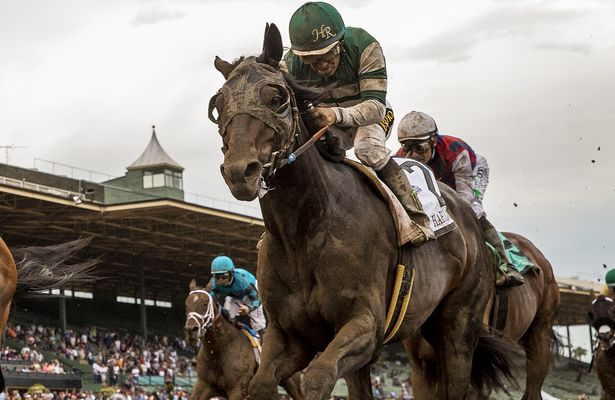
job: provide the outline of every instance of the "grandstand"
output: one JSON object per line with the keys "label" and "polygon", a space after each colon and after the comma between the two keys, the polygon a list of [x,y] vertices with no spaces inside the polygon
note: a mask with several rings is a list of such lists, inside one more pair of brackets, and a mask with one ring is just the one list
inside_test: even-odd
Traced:
{"label": "grandstand", "polygon": [[[154,129],[149,143],[140,156],[126,168],[126,174],[121,177],[105,176],[103,181],[93,181],[91,171],[85,179],[73,176],[74,167],[68,167],[70,174],[59,175],[54,163],[51,173],[0,163],[0,235],[10,247],[29,245],[51,245],[85,237],[94,238],[80,257],[101,259],[96,271],[103,279],[62,290],[51,290],[45,298],[17,298],[11,315],[11,325],[57,327],[60,332],[96,329],[100,331],[113,330],[117,335],[138,334],[150,343],[156,343],[163,337],[181,337],[184,317],[184,302],[190,280],[194,278],[203,283],[209,279],[209,263],[216,255],[229,254],[243,267],[255,273],[257,254],[256,245],[265,226],[257,212],[211,200],[207,204],[183,192],[183,168],[169,156],[160,144]],[[9,387],[24,388],[43,380],[48,388],[101,388],[101,383],[96,381],[91,359],[70,359],[51,352],[44,357],[49,362],[56,355],[69,373],[57,377],[42,376],[38,373],[21,372],[24,361],[1,361]],[[556,324],[565,326],[586,324],[586,312],[592,298],[599,287],[591,283],[576,280],[558,279],[563,303]],[[135,385],[155,388],[166,384],[165,375],[140,375],[135,377]],[[187,388],[193,384],[194,376],[189,372],[181,376],[174,374],[175,384]],[[8,341],[16,349],[24,344],[15,338]],[[192,354],[179,346],[180,355],[189,359]],[[131,372],[122,370],[121,382],[130,377]],[[345,392],[341,382],[337,392]]]}

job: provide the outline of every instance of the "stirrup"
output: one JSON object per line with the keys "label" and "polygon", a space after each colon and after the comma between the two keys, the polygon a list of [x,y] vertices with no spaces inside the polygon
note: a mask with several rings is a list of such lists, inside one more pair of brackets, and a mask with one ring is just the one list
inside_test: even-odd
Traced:
{"label": "stirrup", "polygon": [[509,272],[500,276],[496,280],[496,286],[505,287],[510,287],[519,286],[525,283],[525,278],[515,269],[509,266]]}
{"label": "stirrup", "polygon": [[430,240],[435,239],[435,235],[431,229],[423,227],[415,221],[412,221],[412,226],[414,235],[410,240],[413,246],[417,247],[426,242]]}

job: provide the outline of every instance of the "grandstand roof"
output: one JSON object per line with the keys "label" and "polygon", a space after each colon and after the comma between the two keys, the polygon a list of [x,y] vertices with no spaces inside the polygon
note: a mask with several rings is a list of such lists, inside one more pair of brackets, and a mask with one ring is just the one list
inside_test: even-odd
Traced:
{"label": "grandstand roof", "polygon": [[[156,198],[130,203],[106,205],[70,190],[70,185],[55,181],[53,187],[17,179],[0,176],[0,235],[10,247],[18,245],[45,245],[56,244],[84,237],[94,237],[83,258],[101,257],[101,273],[109,277],[75,290],[112,289],[119,295],[135,296],[138,290],[139,262],[143,264],[147,297],[159,300],[172,300],[185,296],[189,281],[196,277],[198,282],[205,282],[209,277],[210,260],[221,254],[228,254],[242,267],[254,272],[257,258],[256,245],[264,229],[263,221],[259,218],[167,198]],[[587,310],[595,294],[601,290],[599,284],[574,278],[557,278],[560,288],[561,302],[556,325],[579,325],[587,323]],[[51,179],[49,175],[39,174],[45,179]],[[39,172],[27,170],[31,175]]]}
{"label": "grandstand roof", "polygon": [[10,247],[17,245],[45,245],[56,244],[84,237],[94,237],[83,257],[102,257],[101,273],[109,277],[76,290],[93,290],[95,285],[100,288],[113,288],[118,295],[134,296],[138,289],[138,263],[142,260],[148,296],[154,293],[157,300],[173,299],[185,294],[188,283],[193,278],[204,282],[209,276],[209,267],[211,259],[223,253],[233,257],[237,264],[253,272],[256,266],[257,252],[255,247],[264,229],[262,219],[193,204],[178,200],[162,198],[124,204],[106,205],[92,202],[76,193],[39,185],[28,185],[17,180],[0,177],[0,235]]}
{"label": "grandstand roof", "polygon": [[157,138],[155,130],[155,126],[152,126],[152,135],[149,144],[139,158],[127,167],[128,170],[168,166],[181,171],[185,169],[172,159],[161,146]]}

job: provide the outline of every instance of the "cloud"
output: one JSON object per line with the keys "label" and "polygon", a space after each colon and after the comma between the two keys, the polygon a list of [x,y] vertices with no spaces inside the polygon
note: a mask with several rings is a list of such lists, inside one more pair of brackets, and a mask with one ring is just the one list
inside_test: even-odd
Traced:
{"label": "cloud", "polygon": [[[499,4],[497,8],[481,15],[456,28],[441,33],[424,42],[403,51],[406,57],[410,57],[415,61],[419,60],[452,63],[466,60],[472,57],[472,50],[481,43],[504,37],[534,37],[543,32],[547,32],[554,26],[562,26],[587,14],[587,10],[538,9],[518,6],[514,5],[506,6]],[[589,46],[575,44],[550,42],[548,47],[538,47],[543,48],[566,50],[586,53],[591,50]]]}
{"label": "cloud", "polygon": [[566,51],[576,53],[586,54],[590,54],[592,50],[590,46],[584,44],[578,43],[567,43],[569,44],[561,43],[542,43],[535,46],[536,48],[541,49],[553,50]]}
{"label": "cloud", "polygon": [[132,24],[135,26],[156,24],[158,23],[176,19],[180,19],[185,17],[185,13],[181,10],[169,11],[152,10],[145,12],[139,12],[133,20],[132,19]]}

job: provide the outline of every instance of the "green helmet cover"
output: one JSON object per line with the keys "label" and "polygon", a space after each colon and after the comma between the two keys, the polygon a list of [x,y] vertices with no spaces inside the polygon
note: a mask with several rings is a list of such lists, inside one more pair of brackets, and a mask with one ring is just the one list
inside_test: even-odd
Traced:
{"label": "green helmet cover", "polygon": [[605,277],[605,281],[607,285],[611,286],[615,286],[615,269],[612,269],[608,271]]}
{"label": "green helmet cover", "polygon": [[345,24],[339,12],[330,4],[323,2],[307,2],[294,12],[289,24],[289,32],[291,43],[291,50],[301,52],[310,52],[320,50],[342,39],[345,33]]}

